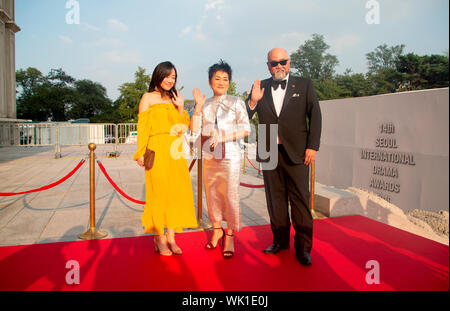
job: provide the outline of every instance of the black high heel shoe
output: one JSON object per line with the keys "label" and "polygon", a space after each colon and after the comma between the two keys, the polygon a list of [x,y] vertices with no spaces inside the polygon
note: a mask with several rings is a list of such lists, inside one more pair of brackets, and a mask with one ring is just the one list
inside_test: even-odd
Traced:
{"label": "black high heel shoe", "polygon": [[219,243],[220,239],[223,239],[224,241],[225,233],[225,232],[223,228],[221,227],[217,228],[212,228],[215,230],[222,230],[222,235],[217,241],[216,245],[213,245],[210,240],[205,246],[205,249],[210,250],[212,250],[216,248]]}
{"label": "black high heel shoe", "polygon": [[[222,253],[223,258],[225,259],[229,259],[233,257],[234,253],[234,251],[229,251],[231,250],[225,251],[225,249]],[[231,234],[231,235],[227,233],[226,236],[233,237],[234,237],[234,234]],[[225,237],[224,240],[223,246],[225,246]]]}

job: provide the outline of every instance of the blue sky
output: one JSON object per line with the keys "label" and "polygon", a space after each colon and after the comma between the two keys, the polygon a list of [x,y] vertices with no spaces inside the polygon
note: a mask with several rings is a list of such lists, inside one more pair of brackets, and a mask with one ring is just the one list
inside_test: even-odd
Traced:
{"label": "blue sky", "polygon": [[380,24],[368,24],[365,20],[370,9],[365,8],[368,0],[203,0],[77,0],[80,8],[80,24],[68,24],[65,16],[72,10],[66,8],[66,0],[15,0],[15,20],[21,31],[16,34],[16,70],[34,66],[46,75],[51,68],[61,68],[76,79],[89,79],[105,85],[109,97],[114,100],[119,96],[118,87],[123,83],[133,81],[138,66],[144,67],[149,74],[160,61],[171,60],[178,69],[178,87],[184,86],[183,95],[187,98],[192,98],[192,89],[197,87],[209,96],[213,95],[208,85],[207,68],[222,58],[233,67],[233,78],[240,93],[250,89],[254,79],[262,79],[269,76],[265,62],[268,50],[274,47],[283,47],[291,54],[315,33],[322,34],[330,47],[329,53],[336,55],[340,63],[336,71],[341,74],[347,68],[363,73],[367,71],[366,54],[382,44],[394,45],[406,44],[405,52],[413,52],[420,55],[429,54],[444,54],[449,48],[449,0],[378,0],[380,11]]}

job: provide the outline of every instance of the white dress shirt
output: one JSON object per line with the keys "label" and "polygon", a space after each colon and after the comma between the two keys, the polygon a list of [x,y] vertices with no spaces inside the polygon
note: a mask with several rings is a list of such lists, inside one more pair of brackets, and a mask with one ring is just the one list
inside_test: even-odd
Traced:
{"label": "white dress shirt", "polygon": [[[282,107],[286,91],[288,87],[288,82],[289,74],[287,74],[283,81],[286,80],[286,85],[285,89],[282,89],[280,84],[276,91],[272,86],[271,89],[273,101],[277,115],[278,117],[280,113],[282,108]],[[278,144],[282,144],[281,139],[280,141],[279,135],[277,139],[278,143]],[[256,109],[256,105],[252,108],[254,109],[250,108],[252,110]]]}
{"label": "white dress shirt", "polygon": [[[277,115],[278,116],[279,116],[281,111],[286,91],[288,86],[287,84],[289,76],[289,74],[287,74],[287,76],[282,80],[286,80],[286,86],[283,90],[280,84],[277,89],[275,91],[272,85],[272,95],[273,101]],[[278,135],[278,144],[282,143]]]}

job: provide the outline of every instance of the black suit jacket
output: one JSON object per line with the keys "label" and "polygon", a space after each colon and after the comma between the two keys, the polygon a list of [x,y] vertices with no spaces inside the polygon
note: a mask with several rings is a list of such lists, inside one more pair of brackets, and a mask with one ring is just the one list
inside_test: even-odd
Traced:
{"label": "black suit jacket", "polygon": [[[255,109],[252,111],[248,105],[251,97],[251,93],[246,101],[247,110],[250,120],[254,113],[258,113],[259,124],[266,124],[266,128],[269,132],[270,124],[278,124],[278,134],[283,145],[291,161],[297,164],[304,163],[305,149],[310,149],[319,150],[321,131],[321,113],[317,96],[312,81],[306,78],[295,77],[290,74],[288,79],[286,92],[281,111],[279,116],[277,116],[272,96],[272,87],[271,89],[272,78],[261,81],[261,88],[265,88],[263,97],[257,104]],[[266,150],[268,151],[270,147],[270,138],[269,133],[266,136]],[[257,161],[266,162],[270,159],[261,159],[257,151]],[[307,116],[309,120],[309,130],[307,126]]]}

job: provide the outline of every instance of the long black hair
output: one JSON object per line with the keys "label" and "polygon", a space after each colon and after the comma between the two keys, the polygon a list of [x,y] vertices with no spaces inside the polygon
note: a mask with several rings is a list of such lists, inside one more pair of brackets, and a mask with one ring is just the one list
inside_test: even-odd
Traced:
{"label": "long black hair", "polygon": [[[159,91],[161,94],[161,96],[168,95],[172,100],[175,96],[171,93],[176,91],[177,71],[174,65],[170,61],[166,61],[157,65],[153,72],[150,83],[149,87],[148,92]],[[160,87],[161,84],[166,77],[170,75],[173,68],[175,72],[175,82],[172,88],[168,91],[166,91]]]}

